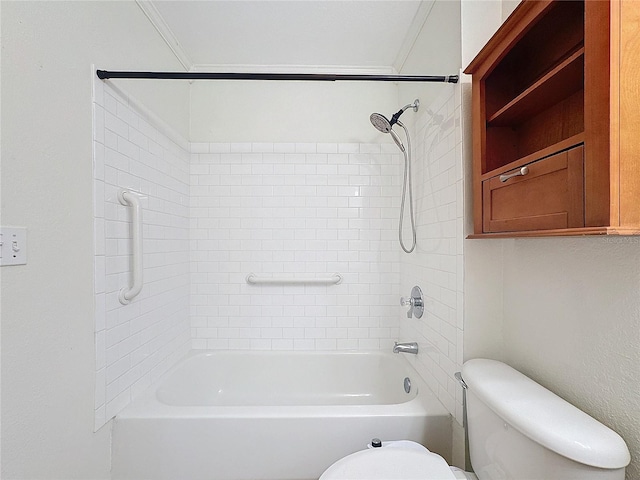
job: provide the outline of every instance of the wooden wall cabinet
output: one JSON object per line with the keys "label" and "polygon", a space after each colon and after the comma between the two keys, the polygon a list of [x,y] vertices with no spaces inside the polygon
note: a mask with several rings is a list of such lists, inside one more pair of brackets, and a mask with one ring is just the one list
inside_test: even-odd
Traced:
{"label": "wooden wall cabinet", "polygon": [[640,2],[633,0],[524,0],[480,52],[464,72],[472,75],[473,165],[474,237],[610,234],[640,234],[640,76],[636,75],[640,69]]}

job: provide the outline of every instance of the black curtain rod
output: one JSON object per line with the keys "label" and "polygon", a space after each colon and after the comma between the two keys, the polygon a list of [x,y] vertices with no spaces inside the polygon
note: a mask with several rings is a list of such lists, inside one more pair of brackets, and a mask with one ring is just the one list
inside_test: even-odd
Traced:
{"label": "black curtain rod", "polygon": [[379,81],[402,82],[439,82],[458,83],[458,75],[444,76],[417,76],[395,75],[361,75],[339,74],[300,74],[278,73],[218,73],[196,72],[137,72],[115,71],[97,70],[97,76],[101,79],[119,78],[124,79],[172,79],[195,80],[268,80],[291,81]]}

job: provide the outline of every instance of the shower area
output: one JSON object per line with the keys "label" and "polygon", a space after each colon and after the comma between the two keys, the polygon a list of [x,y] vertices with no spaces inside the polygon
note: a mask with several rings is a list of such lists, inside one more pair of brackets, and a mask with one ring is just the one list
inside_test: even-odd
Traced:
{"label": "shower area", "polygon": [[[143,105],[118,79],[100,80],[93,80],[94,166],[96,377],[95,430],[101,428],[153,385],[183,358],[197,351],[360,352],[391,351],[395,341],[419,342],[419,355],[399,355],[419,373],[421,381],[461,426],[462,397],[453,375],[462,365],[462,251],[465,177],[462,140],[464,83],[225,81],[194,80],[190,86],[190,138],[185,138]],[[458,73],[460,60],[453,57],[437,68],[416,52],[408,56],[401,74]],[[407,296],[415,284],[423,288],[426,312],[422,318],[409,317],[399,298]],[[132,236],[133,208],[119,200],[124,190],[139,200],[141,249],[137,253]],[[134,258],[141,258],[141,292],[129,302],[122,302],[120,290],[132,288]],[[441,2],[423,29],[435,28],[440,15],[456,15],[455,3]]]}

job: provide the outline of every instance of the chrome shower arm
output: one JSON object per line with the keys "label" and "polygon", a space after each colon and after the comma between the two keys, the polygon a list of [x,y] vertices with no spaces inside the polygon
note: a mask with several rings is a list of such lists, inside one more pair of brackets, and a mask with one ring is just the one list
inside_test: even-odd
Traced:
{"label": "chrome shower arm", "polygon": [[407,109],[412,108],[416,113],[418,110],[420,102],[417,98],[412,104],[408,104],[403,107],[397,112],[393,115],[389,123],[392,126],[397,123],[399,123],[399,118]]}

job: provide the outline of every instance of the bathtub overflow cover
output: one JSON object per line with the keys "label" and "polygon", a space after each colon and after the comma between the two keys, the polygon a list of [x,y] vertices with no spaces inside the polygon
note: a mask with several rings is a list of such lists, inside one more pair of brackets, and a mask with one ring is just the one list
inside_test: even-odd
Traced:
{"label": "bathtub overflow cover", "polygon": [[411,382],[409,377],[405,377],[404,382],[404,389],[407,394],[410,393],[411,389]]}

